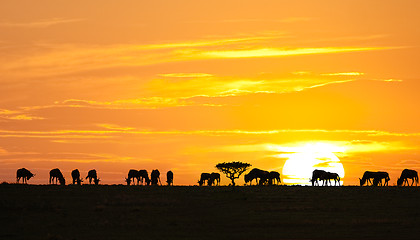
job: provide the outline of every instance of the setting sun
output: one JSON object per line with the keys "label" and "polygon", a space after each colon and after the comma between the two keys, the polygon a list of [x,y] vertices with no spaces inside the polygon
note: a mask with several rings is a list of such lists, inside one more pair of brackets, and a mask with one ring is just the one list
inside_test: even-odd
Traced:
{"label": "setting sun", "polygon": [[342,180],[345,174],[343,165],[334,153],[339,152],[344,152],[344,148],[325,143],[306,143],[306,144],[294,147],[279,148],[279,150],[285,152],[278,155],[280,157],[287,158],[283,167],[283,181],[287,184],[309,185],[309,180],[312,175],[312,171],[316,169],[323,170],[330,172],[337,173]]}

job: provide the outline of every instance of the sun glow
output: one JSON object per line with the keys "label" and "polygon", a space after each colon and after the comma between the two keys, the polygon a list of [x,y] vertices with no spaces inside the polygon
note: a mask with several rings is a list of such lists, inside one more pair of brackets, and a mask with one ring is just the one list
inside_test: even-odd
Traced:
{"label": "sun glow", "polygon": [[341,153],[345,151],[345,147],[341,147],[328,143],[307,143],[303,145],[292,147],[279,147],[278,149],[280,153],[278,157],[287,158],[282,170],[283,179],[284,183],[289,184],[309,185],[309,179],[311,178],[313,170],[318,169],[338,173],[342,179],[345,175],[343,166],[338,157],[333,153]]}

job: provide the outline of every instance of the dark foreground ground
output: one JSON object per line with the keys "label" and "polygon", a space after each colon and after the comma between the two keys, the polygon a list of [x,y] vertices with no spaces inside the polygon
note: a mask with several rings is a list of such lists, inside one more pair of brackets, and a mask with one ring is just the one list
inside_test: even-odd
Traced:
{"label": "dark foreground ground", "polygon": [[186,187],[94,186],[37,186],[13,185],[0,185],[0,239],[174,239],[309,239],[420,239],[420,187],[287,187]]}

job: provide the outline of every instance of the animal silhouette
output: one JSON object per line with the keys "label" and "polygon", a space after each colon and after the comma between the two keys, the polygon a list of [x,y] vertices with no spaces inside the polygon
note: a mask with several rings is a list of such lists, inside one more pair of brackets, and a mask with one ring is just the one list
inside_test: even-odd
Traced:
{"label": "animal silhouette", "polygon": [[92,181],[93,179],[95,184],[99,183],[99,181],[97,175],[97,171],[95,169],[91,169],[93,170],[88,171],[88,174],[86,178],[84,179],[89,179],[89,184],[92,184]]}
{"label": "animal silhouette", "polygon": [[220,174],[215,172],[212,172],[210,175],[210,177],[208,181],[208,185],[210,186],[214,184],[217,186],[221,185],[220,184]]}
{"label": "animal silhouette", "polygon": [[133,182],[133,185],[136,178],[137,180],[137,185],[139,184],[140,180],[140,175],[138,170],[130,169],[128,173],[128,177],[126,179],[127,185],[130,185],[131,182]]}
{"label": "animal silhouette", "polygon": [[53,169],[52,169],[49,174],[50,174],[49,180],[49,184],[54,184],[54,180],[55,180],[55,184],[57,184],[57,180],[60,184],[61,185],[65,185],[65,180],[63,175],[59,169],[57,168]]}
{"label": "animal silhouette", "polygon": [[198,180],[199,186],[205,185],[204,184],[206,180],[207,182],[207,184],[210,185],[209,181],[211,178],[211,174],[209,173],[201,173],[200,178],[199,182]]}
{"label": "animal silhouette", "polygon": [[401,174],[400,178],[398,178],[397,183],[398,186],[402,186],[406,185],[409,186],[409,184],[408,179],[412,179],[412,182],[410,186],[414,186],[413,185],[415,181],[417,187],[418,182],[418,175],[417,171],[408,169],[404,169]]}
{"label": "animal silhouette", "polygon": [[387,172],[380,172],[382,171],[375,172],[369,171],[365,171],[361,180],[359,177],[360,185],[360,186],[364,186],[365,182],[368,187],[369,183],[374,186],[382,185],[382,179],[386,180],[385,181],[383,184],[384,186],[388,186],[388,181],[390,180],[389,175]]}
{"label": "animal silhouette", "polygon": [[269,177],[269,172],[257,168],[253,168],[249,173],[244,175],[244,180],[246,185],[248,182],[251,186],[252,184],[252,182],[255,178],[257,186],[258,185],[263,185],[267,183],[268,183]]}
{"label": "animal silhouette", "polygon": [[81,182],[83,182],[81,178],[80,177],[80,173],[78,169],[75,169],[71,172],[72,180],[73,185],[78,184],[76,185],[81,185]]}
{"label": "animal silhouette", "polygon": [[173,185],[173,172],[172,171],[168,171],[167,174],[167,182],[168,186]]}
{"label": "animal silhouette", "polygon": [[324,185],[325,183],[324,175],[326,174],[326,171],[322,170],[315,169],[314,171],[313,169],[312,175],[312,179],[311,177],[310,181],[312,184],[312,186],[319,186],[319,181],[320,181],[324,182],[321,184]]}
{"label": "animal silhouette", "polygon": [[270,171],[269,174],[269,185],[277,184],[281,183],[280,173],[279,173],[275,171]]}
{"label": "animal silhouette", "polygon": [[154,170],[152,170],[151,175],[151,184],[153,185],[157,185],[159,181],[160,185],[162,185],[160,179],[160,172],[156,169]]}
{"label": "animal silhouette", "polygon": [[340,185],[340,180],[341,180],[338,174],[337,173],[325,172],[321,177],[321,179],[325,185],[326,186],[328,186],[329,183],[332,187],[331,180],[334,180],[334,186],[336,186],[338,182],[339,187]]}
{"label": "animal silhouette", "polygon": [[36,175],[34,173],[33,175],[30,171],[25,168],[22,168],[17,170],[16,177],[17,182],[18,184],[20,180],[22,177],[22,183],[27,184],[27,180],[28,180]]}
{"label": "animal silhouette", "polygon": [[139,170],[139,178],[142,185],[143,185],[144,182],[146,185],[150,185],[151,180],[149,178],[147,170],[142,169],[144,170]]}

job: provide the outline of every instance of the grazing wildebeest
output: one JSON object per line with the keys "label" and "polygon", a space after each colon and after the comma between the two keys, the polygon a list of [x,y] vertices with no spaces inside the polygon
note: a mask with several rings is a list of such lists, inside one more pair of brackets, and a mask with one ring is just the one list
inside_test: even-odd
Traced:
{"label": "grazing wildebeest", "polygon": [[[366,183],[367,187],[370,182],[373,186],[375,186],[382,185],[382,179],[386,180],[385,181],[383,185],[385,186],[385,185],[388,186],[388,181],[390,180],[389,175],[387,172],[379,172],[365,171],[361,180],[359,177],[360,182],[360,186],[362,186]],[[370,180],[373,179],[373,181]]]}
{"label": "grazing wildebeest", "polygon": [[326,186],[328,186],[328,182],[332,187],[331,180],[331,179],[334,180],[335,184],[334,186],[336,186],[337,182],[338,182],[339,187],[340,185],[340,180],[341,180],[338,174],[337,173],[325,172],[326,173],[322,175],[320,180],[322,180],[324,182]]}
{"label": "grazing wildebeest", "polygon": [[139,170],[139,178],[142,185],[143,185],[144,180],[145,182],[146,185],[150,185],[150,181],[151,182],[149,178],[147,170],[142,169],[144,170]]}
{"label": "grazing wildebeest", "polygon": [[92,178],[93,179],[95,184],[97,183],[94,181],[98,179],[96,170],[94,169],[93,169],[89,171],[87,176],[86,179],[89,179],[89,184],[93,183],[92,182]]}
{"label": "grazing wildebeest", "polygon": [[101,178],[96,178],[98,179],[94,179],[94,184],[97,185],[98,185],[101,180],[99,179]]}
{"label": "grazing wildebeest", "polygon": [[325,173],[326,175],[326,171],[322,170],[315,169],[314,171],[313,169],[312,178],[310,180],[312,184],[312,186],[316,186],[315,185],[319,186],[319,182],[318,182],[319,180],[323,181],[323,183],[322,185],[326,184],[325,183],[325,181],[323,177]]}
{"label": "grazing wildebeest", "polygon": [[218,173],[212,172],[210,175],[210,177],[208,181],[208,185],[210,186],[214,184],[217,186],[221,185],[220,184],[220,174]]}
{"label": "grazing wildebeest", "polygon": [[65,180],[63,175],[59,169],[57,168],[53,169],[50,172],[49,184],[54,184],[54,178],[56,182],[55,184],[57,184],[57,180],[61,185],[65,185]]}
{"label": "grazing wildebeest", "polygon": [[255,178],[257,185],[262,185],[267,181],[269,180],[269,172],[257,168],[253,168],[249,173],[244,175],[245,184],[250,183],[251,186],[252,184],[252,182]]}
{"label": "grazing wildebeest", "polygon": [[75,169],[71,172],[72,180],[73,185],[78,184],[76,185],[81,185],[81,182],[83,182],[81,178],[80,177],[80,173],[78,169]]}
{"label": "grazing wildebeest", "polygon": [[408,169],[404,169],[401,174],[400,178],[398,178],[397,183],[398,186],[404,186],[405,184],[408,186],[409,186],[408,179],[412,179],[412,182],[411,187],[416,181],[416,187],[418,183],[418,175],[417,171]]}
{"label": "grazing wildebeest", "polygon": [[281,183],[280,173],[279,173],[275,171],[271,171],[270,173],[269,171],[269,185],[277,184]]}
{"label": "grazing wildebeest", "polygon": [[199,186],[202,186],[203,185],[206,180],[209,186],[210,185],[209,180],[210,182],[211,174],[209,173],[201,173],[200,178],[199,182],[198,180]]}
{"label": "grazing wildebeest", "polygon": [[132,169],[130,169],[128,173],[128,177],[126,179],[127,185],[130,185],[131,182],[133,182],[133,185],[136,178],[137,180],[137,185],[139,184],[140,180],[140,178],[139,171]]}
{"label": "grazing wildebeest", "polygon": [[167,181],[166,181],[168,185],[168,186],[173,185],[173,173],[172,171],[168,171],[167,174]]}
{"label": "grazing wildebeest", "polygon": [[22,169],[18,169],[16,175],[17,183],[19,183],[19,181],[22,177],[22,183],[26,183],[27,185],[27,180],[28,180],[36,175],[34,174],[33,174],[28,170],[25,168],[20,168]]}
{"label": "grazing wildebeest", "polygon": [[159,170],[155,169],[156,170],[152,170],[151,175],[151,184],[153,185],[157,185],[159,181],[160,185],[162,185],[160,179],[160,174]]}

